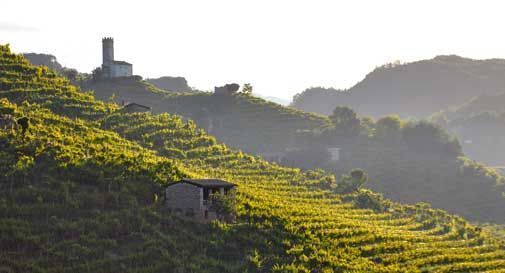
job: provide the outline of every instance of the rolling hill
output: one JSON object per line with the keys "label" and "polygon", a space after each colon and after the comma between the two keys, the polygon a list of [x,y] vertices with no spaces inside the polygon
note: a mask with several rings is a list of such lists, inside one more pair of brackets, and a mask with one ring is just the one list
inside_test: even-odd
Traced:
{"label": "rolling hill", "polygon": [[[157,115],[142,113],[127,114],[116,111],[118,106],[97,101],[89,94],[82,93],[66,80],[43,68],[30,66],[21,56],[12,54],[6,46],[0,46],[0,110],[16,118],[27,117],[31,122],[25,136],[17,130],[0,129],[0,157],[2,172],[0,179],[0,262],[2,270],[8,272],[286,272],[499,272],[505,271],[505,255],[504,242],[459,217],[429,208],[426,204],[402,205],[389,201],[370,191],[361,190],[348,194],[338,194],[333,191],[334,178],[321,171],[307,171],[279,166],[229,148],[206,134],[192,123],[167,114]],[[220,177],[239,184],[239,203],[236,208],[237,222],[228,224],[224,223],[201,224],[169,214],[156,197],[163,185],[181,177]]]}
{"label": "rolling hill", "polygon": [[432,59],[403,64],[388,64],[377,68],[366,76],[363,80],[347,90],[326,89],[322,88],[310,88],[295,96],[292,106],[305,111],[329,115],[336,105],[343,105],[351,107],[364,116],[380,117],[390,114],[397,114],[404,117],[424,118],[436,112],[446,109],[451,106],[457,106],[476,96],[483,94],[496,94],[504,91],[505,81],[505,59],[474,60],[453,55],[439,56]]}

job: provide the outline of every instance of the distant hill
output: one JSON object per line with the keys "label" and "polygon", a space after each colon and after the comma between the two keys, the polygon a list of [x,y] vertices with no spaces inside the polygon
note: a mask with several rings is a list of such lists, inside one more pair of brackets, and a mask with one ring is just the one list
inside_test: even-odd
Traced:
{"label": "distant hill", "polygon": [[469,99],[482,94],[495,94],[505,91],[505,59],[476,60],[450,55],[448,56],[438,56],[432,59],[403,64],[388,64],[377,68],[367,75],[364,79],[348,90],[341,90],[318,88],[310,88],[295,96],[292,106],[301,110],[323,114],[329,114],[336,105],[345,105],[354,109],[362,115],[378,117],[390,114],[398,114],[403,117],[426,117],[435,112],[446,109],[450,106],[460,105]]}
{"label": "distant hill", "polygon": [[169,91],[173,91],[182,93],[189,92],[193,92],[193,89],[188,85],[187,80],[183,77],[177,77],[166,76],[158,78],[147,79],[145,80],[160,89],[163,89]]}
{"label": "distant hill", "polygon": [[474,159],[496,166],[501,166],[505,165],[505,128],[505,93],[495,95],[480,95],[457,107],[453,107],[444,111],[439,112],[430,117],[433,121],[438,123],[456,135],[461,141],[465,153]]}

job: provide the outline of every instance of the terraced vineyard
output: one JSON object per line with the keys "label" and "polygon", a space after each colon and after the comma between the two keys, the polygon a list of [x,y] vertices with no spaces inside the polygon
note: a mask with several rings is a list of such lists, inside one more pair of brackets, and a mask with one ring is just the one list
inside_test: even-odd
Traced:
{"label": "terraced vineyard", "polygon": [[[288,272],[505,272],[505,243],[460,218],[422,204],[407,206],[385,200],[378,194],[365,190],[343,195],[334,193],[335,179],[322,171],[301,172],[297,169],[281,167],[229,148],[197,128],[193,123],[171,115],[153,115],[146,113],[126,114],[114,111],[116,106],[98,102],[47,71],[34,68],[21,58],[10,53],[7,47],[0,47],[0,113],[9,113],[17,118],[27,116],[32,124],[23,138],[17,130],[0,130],[0,187],[0,269],[9,272]],[[219,177],[239,184],[239,203],[236,208],[237,220],[234,224],[214,223],[207,225],[177,217],[165,211],[158,197],[162,184],[184,177]]]}
{"label": "terraced vineyard", "polygon": [[200,92],[193,94],[172,94],[166,95],[162,103],[163,111],[188,117],[194,120],[201,128],[205,128],[208,133],[216,136],[219,140],[248,152],[263,153],[283,151],[291,146],[293,141],[290,137],[300,130],[311,130],[325,125],[329,121],[326,117],[297,110],[293,108],[281,106],[263,99],[239,93],[229,96],[218,95]]}

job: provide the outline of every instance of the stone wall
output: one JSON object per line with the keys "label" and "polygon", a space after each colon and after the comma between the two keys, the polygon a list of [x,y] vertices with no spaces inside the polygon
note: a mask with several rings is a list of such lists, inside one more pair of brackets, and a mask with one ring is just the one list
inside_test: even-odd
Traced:
{"label": "stone wall", "polygon": [[201,214],[202,203],[203,197],[203,193],[202,189],[196,186],[186,183],[180,183],[173,185],[166,188],[166,206],[176,211],[180,210],[180,212],[186,214],[192,210],[196,216],[197,215]]}

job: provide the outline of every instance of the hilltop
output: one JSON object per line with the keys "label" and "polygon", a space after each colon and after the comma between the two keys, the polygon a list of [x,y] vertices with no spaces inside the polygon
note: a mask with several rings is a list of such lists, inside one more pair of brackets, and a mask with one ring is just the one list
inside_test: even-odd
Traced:
{"label": "hilltop", "polygon": [[397,114],[403,117],[411,117],[422,118],[452,106],[457,106],[474,97],[483,94],[495,94],[504,91],[505,81],[505,60],[501,59],[477,60],[451,55],[446,56],[438,56],[432,59],[403,64],[397,63],[384,65],[375,69],[361,81],[347,90],[342,90],[318,88],[310,88],[295,96],[292,106],[305,111],[328,115],[336,105],[345,105],[355,109],[360,115],[378,117],[390,114]]}
{"label": "hilltop", "polygon": [[[333,190],[334,178],[320,171],[302,172],[298,169],[286,168],[228,148],[190,123],[175,116],[140,113],[128,114],[116,111],[118,106],[97,101],[89,94],[82,93],[67,80],[46,69],[29,65],[22,57],[12,54],[6,46],[0,46],[0,110],[16,118],[27,117],[31,124],[24,136],[17,130],[0,130],[0,157],[2,172],[0,179],[0,241],[2,270],[17,272],[190,272],[440,272],[499,271],[505,269],[503,242],[460,218],[422,204],[410,206],[393,203],[370,191],[362,190],[347,194],[338,194]],[[220,177],[238,184],[240,188],[239,203],[236,208],[237,222],[230,224],[222,223],[200,224],[171,214],[164,209],[158,197],[163,185],[181,177]]]}

